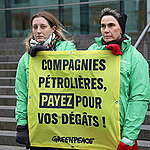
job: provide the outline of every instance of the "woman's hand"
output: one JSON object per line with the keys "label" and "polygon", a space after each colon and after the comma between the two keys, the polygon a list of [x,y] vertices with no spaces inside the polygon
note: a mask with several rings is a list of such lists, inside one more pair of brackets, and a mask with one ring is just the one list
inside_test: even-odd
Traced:
{"label": "woman's hand", "polygon": [[28,150],[30,148],[30,144],[29,139],[28,129],[27,125],[25,126],[23,126],[19,125],[18,127],[17,125],[17,130],[16,141],[17,143],[25,145]]}
{"label": "woman's hand", "polygon": [[119,45],[117,44],[109,44],[105,47],[109,50],[112,50],[112,53],[115,55],[122,55],[123,54],[121,50]]}
{"label": "woman's hand", "polygon": [[29,52],[28,52],[31,57],[35,57],[38,51],[45,51],[50,50],[46,47],[41,45],[37,45],[37,46],[32,47]]}

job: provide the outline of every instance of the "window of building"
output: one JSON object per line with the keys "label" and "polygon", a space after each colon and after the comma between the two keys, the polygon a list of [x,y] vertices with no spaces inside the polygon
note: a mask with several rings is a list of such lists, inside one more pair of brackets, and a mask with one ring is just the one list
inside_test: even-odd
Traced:
{"label": "window of building", "polygon": [[14,3],[17,4],[28,3],[30,1],[28,0],[14,0]]}
{"label": "window of building", "polygon": [[[105,7],[109,7],[120,10],[124,12],[128,15],[127,25],[126,26],[127,32],[138,32],[142,30],[145,26],[147,22],[147,20],[150,21],[150,15],[149,0],[93,0],[75,0],[77,1],[71,0],[43,0],[45,1],[37,0],[11,0],[13,1],[5,0],[0,0],[0,8],[5,8],[0,10],[1,16],[0,14],[0,19],[3,24],[0,24],[0,36],[13,37],[19,37],[26,36],[29,30],[29,18],[35,13],[39,11],[46,10],[50,12],[56,16],[61,22],[69,33],[73,35],[88,34],[99,33],[99,14],[101,10]],[[4,10],[6,8],[11,8],[8,10]]]}

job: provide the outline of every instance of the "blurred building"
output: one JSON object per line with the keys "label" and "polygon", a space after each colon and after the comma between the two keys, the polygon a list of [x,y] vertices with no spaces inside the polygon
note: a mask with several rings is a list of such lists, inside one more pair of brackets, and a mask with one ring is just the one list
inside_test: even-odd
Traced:
{"label": "blurred building", "polygon": [[24,37],[28,34],[30,23],[29,25],[30,16],[35,13],[39,11],[44,10],[48,11],[54,14],[61,22],[69,33],[73,35],[94,34],[99,32],[99,23],[98,19],[100,11],[105,7],[109,7],[111,8],[120,10],[128,15],[127,28],[127,32],[135,32],[137,33],[142,31],[148,22],[150,22],[150,0],[0,0],[0,38],[6,37],[7,38],[11,37],[14,38],[20,37]]}

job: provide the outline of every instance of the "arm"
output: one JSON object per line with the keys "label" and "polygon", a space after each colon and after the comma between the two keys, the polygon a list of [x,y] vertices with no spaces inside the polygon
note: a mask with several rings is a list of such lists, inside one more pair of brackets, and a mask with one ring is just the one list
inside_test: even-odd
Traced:
{"label": "arm", "polygon": [[16,76],[15,91],[17,96],[16,111],[16,115],[17,125],[23,125],[23,126],[27,124],[27,100],[28,94],[27,83],[27,79],[28,73],[27,75],[28,69],[28,58],[29,58],[27,53],[25,53],[20,60],[18,64],[18,66]]}
{"label": "arm", "polygon": [[126,111],[125,122],[122,133],[122,138],[126,138],[134,141],[137,140],[140,130],[141,125],[143,122],[144,121],[147,110],[150,97],[149,90],[149,72],[148,65],[145,59],[139,54],[134,57],[134,53],[132,59],[132,64],[130,78],[130,82],[129,87],[130,85],[130,91],[127,109]]}
{"label": "arm", "polygon": [[127,106],[124,120],[124,126],[123,126],[121,138],[122,138],[118,146],[117,150],[137,150],[137,140],[140,130],[140,128],[145,118],[145,117],[147,110],[150,97],[149,90],[150,86],[149,81],[149,74],[148,69],[149,71],[148,65],[146,61],[141,54],[134,50],[132,54],[131,55],[131,62],[129,61],[131,63],[130,74],[128,77],[129,81],[129,94],[128,92],[129,97],[130,98],[126,99]]}

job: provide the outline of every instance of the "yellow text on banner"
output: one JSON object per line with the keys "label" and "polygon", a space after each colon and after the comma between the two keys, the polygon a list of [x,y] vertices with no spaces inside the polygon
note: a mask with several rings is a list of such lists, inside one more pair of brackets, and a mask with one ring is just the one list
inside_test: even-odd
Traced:
{"label": "yellow text on banner", "polygon": [[97,150],[116,150],[119,142],[120,136],[119,104],[120,72],[120,56],[113,55],[110,51],[104,50],[96,50],[94,51],[75,51],[53,52],[49,51],[39,52],[36,57],[30,57],[29,76],[29,86],[28,107],[28,111],[29,133],[31,146],[40,147],[48,147],[59,148],[74,149]]}

